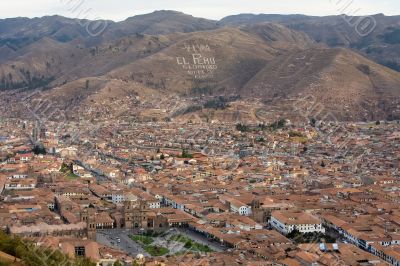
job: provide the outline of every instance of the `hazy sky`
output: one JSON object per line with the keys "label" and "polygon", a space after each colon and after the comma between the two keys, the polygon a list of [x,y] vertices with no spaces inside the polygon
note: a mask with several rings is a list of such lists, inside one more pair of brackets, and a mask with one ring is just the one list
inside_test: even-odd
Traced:
{"label": "hazy sky", "polygon": [[133,0],[10,0],[12,1],[1,0],[0,7],[0,18],[4,18],[22,16],[33,17],[56,14],[71,17],[94,19],[98,18],[119,21],[134,15],[147,13],[157,10],[165,9],[181,11],[195,16],[213,19],[219,19],[228,15],[243,13],[303,14],[312,15],[336,15],[345,13],[352,15],[361,15],[381,13],[388,15],[400,15],[400,0],[353,0],[149,0],[145,1]]}

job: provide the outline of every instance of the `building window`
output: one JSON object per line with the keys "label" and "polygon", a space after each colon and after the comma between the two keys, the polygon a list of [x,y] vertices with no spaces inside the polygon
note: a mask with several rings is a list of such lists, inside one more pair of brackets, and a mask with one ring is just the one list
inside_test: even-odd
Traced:
{"label": "building window", "polygon": [[85,257],[85,247],[78,246],[80,247],[75,247],[75,255],[79,257]]}

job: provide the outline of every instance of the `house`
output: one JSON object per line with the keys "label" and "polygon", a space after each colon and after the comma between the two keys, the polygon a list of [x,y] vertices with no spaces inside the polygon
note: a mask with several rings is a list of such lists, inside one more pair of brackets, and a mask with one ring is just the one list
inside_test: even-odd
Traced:
{"label": "house", "polygon": [[33,157],[33,154],[31,153],[26,153],[24,154],[19,154],[15,157],[15,161],[26,162],[30,161]]}
{"label": "house", "polygon": [[372,244],[371,247],[371,251],[374,255],[379,257],[392,265],[396,266],[400,266],[400,247],[398,246],[392,246],[386,247],[379,244]]}
{"label": "house", "polygon": [[251,207],[244,203],[239,200],[232,197],[223,195],[219,197],[220,201],[225,204],[229,205],[230,211],[235,213],[239,213],[241,215],[247,216],[251,215],[252,212]]}
{"label": "house", "polygon": [[77,155],[77,150],[78,152],[77,148],[73,147],[69,147],[62,149],[60,152],[61,157],[73,157]]}
{"label": "house", "polygon": [[59,246],[60,250],[64,253],[69,255],[70,257],[75,258],[85,258],[83,257],[89,258],[95,262],[100,261],[101,258],[99,250],[99,244],[95,242],[90,240],[70,239],[64,239],[60,241]]}
{"label": "house", "polygon": [[150,209],[156,209],[161,208],[161,204],[160,201],[159,201],[155,199],[153,200],[147,200],[148,204]]}
{"label": "house", "polygon": [[125,201],[125,197],[124,192],[123,190],[116,190],[112,192],[112,197],[111,195],[112,203],[116,204],[121,203],[124,201]]}
{"label": "house", "polygon": [[36,181],[35,179],[27,178],[25,179],[10,179],[6,181],[5,186],[4,185],[5,190],[17,190],[34,189],[36,186]]}
{"label": "house", "polygon": [[173,195],[164,195],[163,202],[166,206],[170,206],[174,208],[174,209],[178,209],[183,210],[185,209],[185,202],[186,202],[184,198],[182,197],[177,196]]}
{"label": "house", "polygon": [[7,179],[24,179],[28,177],[28,175],[26,174],[20,173],[18,174],[14,174],[11,176],[7,177]]}
{"label": "house", "polygon": [[[341,216],[340,218],[332,215],[324,215],[323,220],[324,226],[335,231],[348,241],[363,249],[367,250],[373,253],[371,245],[378,244],[382,246],[400,245],[400,233],[399,235],[400,228],[397,223],[398,220],[398,216],[386,216],[387,220],[383,220],[379,217],[368,215],[359,215],[355,217],[347,216]],[[389,227],[390,231],[387,231]]]}
{"label": "house", "polygon": [[316,232],[325,233],[325,229],[323,228],[322,223],[320,219],[308,213],[297,211],[275,211],[271,213],[270,225],[274,228],[280,232],[285,235],[290,233],[296,229],[302,233],[309,233]]}
{"label": "house", "polygon": [[92,193],[96,196],[102,199],[103,200],[108,200],[108,201],[112,199],[112,193],[105,187],[101,185],[93,184],[91,184],[89,188]]}

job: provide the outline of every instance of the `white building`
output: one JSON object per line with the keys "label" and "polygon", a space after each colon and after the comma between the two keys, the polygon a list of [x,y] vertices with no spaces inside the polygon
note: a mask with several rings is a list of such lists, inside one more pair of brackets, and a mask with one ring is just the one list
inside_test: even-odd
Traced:
{"label": "white building", "polygon": [[222,203],[227,204],[228,204],[231,212],[241,214],[239,215],[247,216],[251,215],[252,212],[251,207],[244,203],[232,197],[228,196],[220,196],[219,199]]}
{"label": "white building", "polygon": [[312,215],[304,212],[282,211],[275,211],[271,213],[270,225],[281,233],[286,235],[290,233],[295,229],[296,229],[302,233],[309,233],[316,232],[325,233],[325,229],[323,228],[321,220],[319,218]]}
{"label": "white building", "polygon": [[124,192],[122,191],[116,191],[112,193],[112,203],[116,204],[124,202],[125,200]]}
{"label": "white building", "polygon": [[27,178],[25,179],[9,179],[5,184],[4,189],[7,190],[25,190],[34,189],[36,186],[36,180]]}
{"label": "white building", "polygon": [[151,200],[153,201],[147,201],[148,205],[149,208],[152,209],[156,209],[161,208],[161,204],[160,201],[156,200]]}
{"label": "white building", "polygon": [[231,204],[231,211],[235,213],[239,213],[241,215],[245,216],[249,216],[251,213],[251,207],[244,204],[243,205],[239,205]]}
{"label": "white building", "polygon": [[8,179],[25,179],[29,176],[26,174],[15,174],[13,175],[6,178]]}

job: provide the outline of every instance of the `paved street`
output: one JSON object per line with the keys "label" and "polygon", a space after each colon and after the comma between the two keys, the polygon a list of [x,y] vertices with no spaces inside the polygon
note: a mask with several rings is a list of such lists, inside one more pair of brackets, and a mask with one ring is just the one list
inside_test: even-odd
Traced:
{"label": "paved street", "polygon": [[[109,247],[125,251],[127,253],[132,256],[136,256],[138,254],[142,254],[145,256],[149,256],[149,254],[145,252],[139,244],[129,238],[129,234],[132,234],[133,232],[126,230],[120,230],[117,229],[113,230],[104,230],[98,231],[97,236],[97,241],[102,244]],[[116,242],[119,237],[120,239],[120,243]]]}

